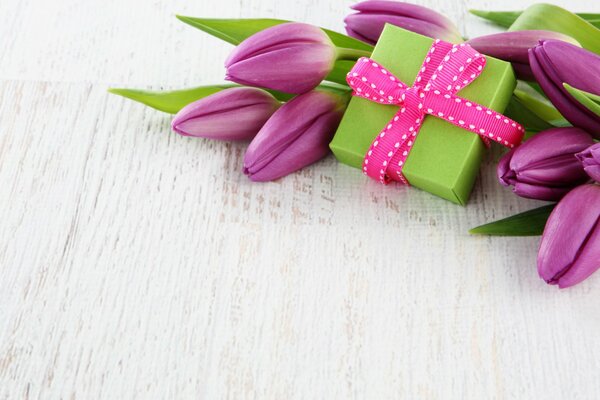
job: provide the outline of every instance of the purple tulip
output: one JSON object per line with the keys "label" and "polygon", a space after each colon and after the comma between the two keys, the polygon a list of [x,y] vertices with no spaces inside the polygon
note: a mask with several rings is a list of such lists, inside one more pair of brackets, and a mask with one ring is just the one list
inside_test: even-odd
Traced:
{"label": "purple tulip", "polygon": [[226,79],[245,85],[262,87],[297,94],[306,92],[316,87],[329,73],[332,69],[336,60],[336,49],[327,35],[319,28],[311,25],[300,23],[285,23],[261,31],[248,38],[235,48],[225,63],[227,71]]}
{"label": "purple tulip", "polygon": [[600,95],[600,55],[591,52],[566,42],[554,40],[545,40],[529,51],[529,58],[531,67],[537,81],[547,96],[565,118],[575,126],[582,128],[600,139],[600,117],[589,110],[570,95],[562,84],[566,83],[578,89],[594,94]]}
{"label": "purple tulip", "polygon": [[455,43],[462,42],[462,37],[455,25],[448,19],[442,15],[428,8],[413,4],[403,2],[379,0],[362,1],[350,7],[358,12],[348,15],[345,20],[346,28],[348,35],[371,44],[376,44],[386,23],[391,24],[422,35]]}
{"label": "purple tulip", "polygon": [[592,137],[581,129],[569,127],[570,128],[556,128],[541,132],[509,152],[500,160],[497,170],[500,183],[505,186],[513,186],[513,191],[519,196],[533,199],[553,201],[558,200],[575,187],[584,183],[589,180],[575,154],[584,150],[594,143]]}
{"label": "purple tulip", "polygon": [[574,39],[561,33],[541,30],[527,30],[519,31],[505,32],[487,35],[471,39],[467,41],[473,48],[482,53],[506,61],[511,62],[519,79],[530,80],[535,80],[533,73],[529,65],[529,57],[528,53],[529,49],[538,45],[541,40],[554,39],[569,42],[574,44],[578,44]]}
{"label": "purple tulip", "polygon": [[249,146],[244,159],[244,172],[254,181],[271,181],[291,173],[315,162],[329,154],[329,144],[341,119],[346,103],[341,97],[332,93],[321,91],[312,91],[295,98],[281,107],[267,122]]}
{"label": "purple tulip", "polygon": [[591,178],[597,182],[600,182],[600,143],[599,143],[589,147],[589,148],[580,153],[576,155],[579,160],[583,166],[585,171]]}
{"label": "purple tulip", "polygon": [[560,201],[550,216],[544,231],[538,255],[538,270],[540,277],[550,284],[556,284],[561,288],[567,288],[575,285],[586,279],[600,267],[600,186],[593,184],[587,184],[574,189]]}
{"label": "purple tulip", "polygon": [[238,87],[226,89],[192,103],[180,110],[172,121],[172,129],[181,135],[207,138],[221,140],[251,140],[271,116],[279,108],[280,104],[272,95],[265,91],[257,88]]}

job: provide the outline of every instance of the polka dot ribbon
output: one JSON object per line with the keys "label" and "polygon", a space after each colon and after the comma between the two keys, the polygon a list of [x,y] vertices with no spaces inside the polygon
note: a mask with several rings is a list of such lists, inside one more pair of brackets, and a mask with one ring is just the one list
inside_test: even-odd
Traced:
{"label": "polka dot ribbon", "polygon": [[522,126],[505,116],[483,106],[457,96],[458,92],[476,79],[481,73],[486,63],[485,57],[466,44],[451,44],[437,39],[430,49],[412,87],[407,86],[383,67],[369,58],[360,58],[347,77],[347,81],[354,91],[354,95],[362,97],[377,103],[400,106],[399,111],[375,139],[364,158],[363,172],[370,177],[386,184],[393,180],[409,184],[402,172],[402,168],[406,161],[426,115],[430,115],[441,118],[450,123],[479,135],[488,144],[490,139],[510,148],[517,146],[522,140],[525,131]]}

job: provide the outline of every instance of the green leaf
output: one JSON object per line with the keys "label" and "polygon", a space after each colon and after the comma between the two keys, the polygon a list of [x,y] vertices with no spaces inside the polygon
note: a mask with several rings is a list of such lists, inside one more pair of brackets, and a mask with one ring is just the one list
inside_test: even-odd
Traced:
{"label": "green leaf", "polygon": [[346,76],[348,72],[352,69],[356,62],[354,61],[343,60],[339,60],[334,64],[334,68],[332,70],[325,79],[325,80],[337,83],[348,87],[348,84],[346,80]]}
{"label": "green leaf", "polygon": [[511,26],[517,18],[521,15],[522,11],[496,11],[476,10],[472,9],[468,11],[474,15],[490,21],[500,26],[507,28]]}
{"label": "green leaf", "polygon": [[592,112],[599,116],[600,116],[600,96],[578,89],[564,82],[563,85],[568,92],[578,101],[584,106]]}
{"label": "green leaf", "polygon": [[[472,14],[488,20],[500,26],[505,28],[509,28],[522,13],[522,11],[497,11],[475,10],[468,10]],[[576,15],[585,20],[596,27],[600,28],[600,14],[588,13],[577,13]]]}
{"label": "green leaf", "polygon": [[521,105],[522,105],[542,120],[553,126],[562,126],[568,124],[560,113],[547,98],[539,93],[533,88],[527,84],[520,82],[515,90],[514,95],[519,101]]}
{"label": "green leaf", "polygon": [[222,84],[224,85],[201,86],[188,89],[167,91],[154,91],[138,89],[112,88],[107,90],[111,93],[116,94],[141,103],[153,108],[167,113],[174,114],[188,104],[194,101],[211,95],[225,89],[238,86],[233,84]]}
{"label": "green leaf", "polygon": [[597,103],[600,103],[600,96],[599,94],[595,94],[593,93],[587,92],[580,90],[581,92],[585,93],[586,96],[592,100]]}
{"label": "green leaf", "polygon": [[513,96],[504,113],[510,118],[518,122],[525,127],[525,131],[535,133],[552,128],[554,126],[541,118],[526,107],[518,97]]}
{"label": "green leaf", "polygon": [[577,15],[591,24],[599,28],[600,28],[600,14],[594,13],[577,13]]}
{"label": "green leaf", "polygon": [[545,93],[538,83],[529,81],[524,83],[526,84],[536,91],[536,92],[542,96],[547,99],[547,97]]}
{"label": "green leaf", "polygon": [[333,43],[336,47],[367,51],[370,53],[375,49],[372,45],[346,35],[324,28],[320,28],[327,34]]}
{"label": "green leaf", "polygon": [[[178,19],[194,27],[232,44],[237,45],[247,38],[258,32],[276,25],[282,24],[290,21],[278,19],[215,19],[199,18],[177,15]],[[338,47],[360,50],[373,51],[373,46],[351,37],[327,29],[321,28],[330,38],[334,45]]]}
{"label": "green leaf", "polygon": [[[287,20],[275,19],[208,19],[183,16],[178,15],[177,18],[186,23],[194,27],[232,44],[237,45],[249,37],[258,32],[276,25],[288,22]],[[359,40],[327,29],[321,28],[329,37],[337,48],[356,50],[369,53],[373,51],[373,46]],[[344,60],[340,60],[336,62],[332,71],[326,78],[326,80],[346,85],[346,74],[353,66],[355,62]]]}
{"label": "green leaf", "polygon": [[510,236],[538,236],[542,234],[548,219],[556,204],[551,204],[497,221],[477,227],[468,232],[475,235]]}
{"label": "green leaf", "polygon": [[529,109],[544,120],[549,121],[557,120],[562,118],[562,116],[558,110],[554,106],[544,95],[542,95],[529,85],[519,82],[514,93],[516,97],[520,99],[523,104]]}
{"label": "green leaf", "polygon": [[277,19],[249,19],[245,20],[241,19],[206,19],[190,17],[186,16],[176,15],[178,19],[187,24],[210,34],[216,37],[232,44],[237,45],[250,36],[265,29],[287,22],[288,21]]}
{"label": "green leaf", "polygon": [[596,53],[600,54],[600,29],[573,13],[560,7],[550,4],[539,3],[529,6],[510,27],[508,31],[533,30],[545,30],[558,32],[569,36],[581,44],[582,47]]}
{"label": "green leaf", "polygon": [[[339,95],[345,96],[346,95],[351,95],[352,91],[347,84],[343,85],[331,82],[323,82],[316,88],[319,90],[323,90],[333,92]],[[278,96],[283,95],[292,97],[296,95],[289,95],[284,93],[278,94],[278,92],[270,91],[273,95],[281,101],[286,101],[288,100],[283,100]]]}
{"label": "green leaf", "polygon": [[[240,85],[232,84],[223,84],[219,85],[203,86],[185,89],[166,91],[155,91],[139,89],[109,88],[108,92],[136,101],[163,112],[174,114],[190,103],[226,89],[234,87],[241,87]],[[325,83],[318,86],[319,89],[333,92],[340,95],[348,95],[351,91],[348,86],[343,86],[333,83]],[[292,99],[296,95],[279,92],[272,90],[265,90],[270,93],[277,99],[284,102]]]}

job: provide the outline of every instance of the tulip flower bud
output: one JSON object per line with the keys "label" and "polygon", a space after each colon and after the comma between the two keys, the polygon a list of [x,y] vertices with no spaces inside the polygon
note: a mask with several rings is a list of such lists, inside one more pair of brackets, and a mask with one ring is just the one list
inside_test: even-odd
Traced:
{"label": "tulip flower bud", "polygon": [[260,89],[244,87],[238,87],[224,90],[194,102],[188,105],[178,112],[172,122],[172,129],[181,135],[207,138],[221,140],[251,140],[271,116],[279,108],[280,104],[270,93]]}
{"label": "tulip flower bud", "polygon": [[587,50],[578,47],[566,42],[554,40],[544,40],[537,46],[529,50],[530,65],[534,75],[543,91],[564,117],[575,126],[580,127],[600,139],[600,115],[595,114],[574,98],[564,87],[562,83],[566,83],[573,87],[600,96],[600,56]]}
{"label": "tulip flower bud", "polygon": [[371,44],[376,44],[386,23],[391,24],[422,35],[455,43],[462,43],[462,37],[455,25],[444,16],[428,8],[413,4],[395,1],[373,0],[360,2],[350,7],[358,12],[348,15],[345,20],[346,28],[348,35]]}
{"label": "tulip flower bud", "polygon": [[312,91],[298,96],[281,107],[268,121],[250,144],[244,158],[244,172],[254,181],[271,181],[291,173],[315,162],[329,154],[329,144],[341,119],[347,100],[333,93],[321,91]]}
{"label": "tulip flower bud", "polygon": [[511,62],[519,79],[528,80],[535,80],[529,64],[528,50],[538,45],[541,40],[553,39],[565,41],[575,45],[579,45],[573,38],[557,32],[538,30],[526,30],[524,31],[518,31],[497,33],[474,38],[467,41],[473,48],[482,53],[506,61]]}
{"label": "tulip flower bud", "polygon": [[549,218],[544,231],[537,259],[539,276],[550,284],[557,285],[561,288],[567,288],[575,285],[586,279],[600,267],[600,186],[593,184],[587,184],[576,188],[564,197],[555,208]]}
{"label": "tulip flower bud", "polygon": [[505,186],[513,186],[513,191],[519,196],[533,199],[553,201],[558,200],[575,187],[588,181],[589,179],[575,155],[584,150],[594,143],[592,137],[584,131],[576,128],[554,128],[537,134],[505,155],[500,161],[497,171],[500,183]]}
{"label": "tulip flower bud", "polygon": [[320,28],[302,23],[284,23],[261,31],[248,38],[235,48],[225,63],[227,74],[226,79],[245,85],[262,87],[289,93],[304,93],[316,87],[329,73],[332,69],[336,60],[336,49],[329,38]]}
{"label": "tulip flower bud", "polygon": [[576,155],[579,160],[583,166],[584,170],[591,178],[597,182],[600,182],[600,142],[591,146],[587,149],[580,153]]}

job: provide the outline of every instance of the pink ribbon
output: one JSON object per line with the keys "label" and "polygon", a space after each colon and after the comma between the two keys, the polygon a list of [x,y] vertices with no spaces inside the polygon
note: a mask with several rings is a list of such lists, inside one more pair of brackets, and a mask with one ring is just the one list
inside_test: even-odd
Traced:
{"label": "pink ribbon", "polygon": [[466,44],[451,44],[437,39],[430,49],[412,87],[409,87],[376,62],[367,58],[360,58],[346,78],[355,95],[383,104],[400,106],[399,111],[374,140],[364,159],[363,172],[370,177],[386,184],[393,180],[409,184],[402,173],[402,169],[413,145],[426,115],[430,115],[441,118],[448,122],[477,134],[488,144],[490,139],[510,148],[520,145],[525,131],[521,125],[499,113],[456,95],[457,92],[471,83],[481,74],[486,63],[485,57]]}

